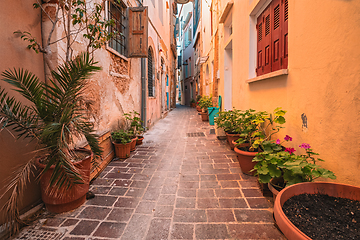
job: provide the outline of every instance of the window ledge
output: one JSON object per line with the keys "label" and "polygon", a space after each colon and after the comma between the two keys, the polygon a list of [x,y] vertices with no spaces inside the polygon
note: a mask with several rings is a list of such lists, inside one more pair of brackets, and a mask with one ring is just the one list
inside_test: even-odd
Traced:
{"label": "window ledge", "polygon": [[129,60],[128,58],[121,54],[116,51],[110,47],[106,44],[106,50],[119,57],[128,62]]}
{"label": "window ledge", "polygon": [[246,83],[250,83],[259,81],[268,79],[284,75],[288,75],[288,69],[283,69],[276,71],[266,74],[253,78],[247,80]]}

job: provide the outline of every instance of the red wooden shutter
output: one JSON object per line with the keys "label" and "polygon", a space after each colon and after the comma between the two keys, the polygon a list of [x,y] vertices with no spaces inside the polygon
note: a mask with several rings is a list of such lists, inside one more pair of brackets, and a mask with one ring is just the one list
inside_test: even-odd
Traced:
{"label": "red wooden shutter", "polygon": [[140,57],[144,58],[148,57],[148,11],[148,7],[130,7],[129,10],[129,42],[128,40],[129,52],[128,57]]}
{"label": "red wooden shutter", "polygon": [[263,14],[264,14],[264,44],[263,48],[264,50],[264,68],[263,72],[264,74],[272,72],[271,71],[271,41],[272,31],[271,26],[270,5],[265,10]]}
{"label": "red wooden shutter", "polygon": [[263,41],[264,43],[263,35],[264,37],[264,31],[263,14],[262,14],[258,17],[257,22],[257,63],[256,72],[258,76],[263,74],[263,68],[264,56],[264,52],[263,45],[264,47]]}
{"label": "red wooden shutter", "polygon": [[271,4],[272,26],[271,25],[272,31],[272,44],[272,71],[275,71],[281,69],[281,58],[283,55],[281,47],[282,45],[282,20],[283,16],[282,15],[280,0],[273,0]]}
{"label": "red wooden shutter", "polygon": [[282,63],[282,67],[283,69],[287,69],[288,65],[288,0],[283,0],[282,9],[283,16],[282,21],[283,19],[282,34],[283,39],[282,50],[282,57],[283,55]]}

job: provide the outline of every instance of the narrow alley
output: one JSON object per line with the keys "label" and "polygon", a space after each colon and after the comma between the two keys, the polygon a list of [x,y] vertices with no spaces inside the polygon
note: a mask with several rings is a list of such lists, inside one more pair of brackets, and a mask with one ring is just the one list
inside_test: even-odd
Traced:
{"label": "narrow alley", "polygon": [[234,152],[230,150],[225,140],[219,140],[210,131],[213,127],[201,120],[194,108],[178,106],[159,122],[146,134],[144,143],[126,160],[113,160],[90,186],[96,196],[74,211],[53,216],[49,215],[47,219],[43,219],[21,233],[18,239],[28,239],[39,230],[51,235],[46,239],[82,240],[99,239],[122,239],[126,240],[147,239],[285,239],[282,235],[274,226],[271,205],[262,195],[259,189],[255,178],[242,174]]}

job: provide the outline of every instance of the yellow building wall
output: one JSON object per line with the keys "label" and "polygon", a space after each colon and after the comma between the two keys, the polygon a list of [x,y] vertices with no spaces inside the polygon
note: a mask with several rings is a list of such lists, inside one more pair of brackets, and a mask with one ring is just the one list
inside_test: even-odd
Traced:
{"label": "yellow building wall", "polygon": [[[309,143],[325,162],[319,163],[324,167],[333,171],[337,176],[336,182],[360,186],[360,127],[360,50],[358,46],[360,38],[360,1],[318,0],[320,1],[304,0],[299,1],[289,0],[289,51],[288,74],[255,82],[247,83],[251,75],[251,50],[249,15],[258,2],[266,2],[257,0],[249,1],[235,1],[232,8],[233,36],[233,67],[232,102],[233,106],[239,109],[248,109],[265,110],[270,112],[277,107],[281,107],[287,111],[285,128],[280,131],[278,137],[282,138],[287,134],[293,137],[293,141],[288,145],[296,149],[298,154],[303,151],[297,147],[303,142]],[[220,25],[220,71],[219,94],[224,95],[224,55],[223,26]],[[302,127],[302,113],[307,116],[307,128]],[[228,1],[220,0],[222,10]]]}

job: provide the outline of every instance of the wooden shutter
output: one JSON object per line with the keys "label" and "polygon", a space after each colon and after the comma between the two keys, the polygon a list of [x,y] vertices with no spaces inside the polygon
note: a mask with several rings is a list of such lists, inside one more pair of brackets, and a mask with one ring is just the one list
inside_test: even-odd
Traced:
{"label": "wooden shutter", "polygon": [[263,14],[262,14],[258,17],[257,22],[257,27],[256,25],[257,33],[257,63],[256,72],[258,76],[263,74],[263,70],[264,54],[263,46],[264,38],[263,40],[264,32]]}
{"label": "wooden shutter", "polygon": [[271,52],[272,57],[271,58],[272,63],[272,67],[271,71],[275,71],[280,69],[282,68],[281,63],[281,59],[283,55],[282,48],[282,29],[283,15],[281,14],[282,10],[281,4],[280,0],[273,0],[271,4],[271,17],[272,21],[271,28],[272,29],[271,44],[272,51]]}
{"label": "wooden shutter", "polygon": [[128,47],[129,45],[128,57],[139,57],[144,58],[148,57],[148,7],[130,7],[129,10],[129,36]]}
{"label": "wooden shutter", "polygon": [[265,10],[263,14],[264,14],[263,23],[264,21],[264,43],[263,41],[264,47],[263,45],[264,53],[264,67],[263,74],[270,73],[271,71],[271,38],[272,34],[271,23],[270,5]]}
{"label": "wooden shutter", "polygon": [[281,0],[283,1],[282,8],[283,19],[282,34],[283,41],[282,48],[282,57],[283,55],[282,63],[282,67],[283,69],[287,69],[288,65],[288,0]]}

